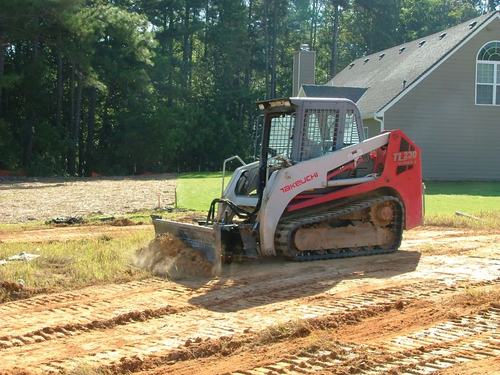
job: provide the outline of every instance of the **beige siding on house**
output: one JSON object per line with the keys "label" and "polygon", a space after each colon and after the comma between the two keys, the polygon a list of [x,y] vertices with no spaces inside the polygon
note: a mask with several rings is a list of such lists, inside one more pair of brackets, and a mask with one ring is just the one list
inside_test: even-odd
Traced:
{"label": "beige siding on house", "polygon": [[363,126],[368,128],[368,137],[370,138],[380,134],[381,130],[381,126],[380,122],[377,121],[372,118],[373,119],[363,119]]}
{"label": "beige siding on house", "polygon": [[470,40],[389,109],[385,113],[384,119],[385,129],[402,129],[422,150],[423,178],[427,180],[493,180],[500,181],[499,153],[500,149],[500,106],[475,106],[475,83],[476,55],[483,45],[494,40],[500,41],[500,21],[497,17],[489,25]]}

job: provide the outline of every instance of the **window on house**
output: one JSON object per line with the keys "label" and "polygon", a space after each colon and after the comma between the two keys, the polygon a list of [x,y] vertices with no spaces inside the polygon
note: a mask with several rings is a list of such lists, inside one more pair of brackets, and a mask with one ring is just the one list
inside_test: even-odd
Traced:
{"label": "window on house", "polygon": [[481,48],[477,57],[476,68],[476,104],[495,105],[500,105],[500,41],[494,41],[488,43]]}

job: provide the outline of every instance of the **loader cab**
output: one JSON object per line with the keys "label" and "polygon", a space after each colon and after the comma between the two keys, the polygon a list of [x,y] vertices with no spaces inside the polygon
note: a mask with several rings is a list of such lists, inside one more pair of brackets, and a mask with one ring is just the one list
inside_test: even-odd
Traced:
{"label": "loader cab", "polygon": [[360,114],[356,105],[348,99],[326,98],[288,98],[257,103],[265,117],[262,138],[261,161],[268,160],[277,156],[281,156],[295,163],[319,157],[364,140],[363,126]]}
{"label": "loader cab", "polygon": [[[352,101],[345,99],[319,98],[284,98],[257,103],[263,117],[260,147],[260,156],[259,161],[243,165],[235,170],[229,183],[222,193],[221,198],[230,200],[233,204],[247,211],[256,213],[260,208],[264,191],[269,180],[276,171],[292,165],[323,156],[364,140],[363,125],[358,109]],[[227,203],[217,210],[217,220],[227,222],[232,220],[234,213]],[[345,177],[340,174],[338,178]]]}

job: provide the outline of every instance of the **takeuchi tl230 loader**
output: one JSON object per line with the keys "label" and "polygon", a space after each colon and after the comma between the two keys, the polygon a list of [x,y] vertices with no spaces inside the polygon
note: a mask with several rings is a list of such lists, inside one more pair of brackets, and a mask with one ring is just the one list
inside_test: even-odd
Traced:
{"label": "takeuchi tl230 loader", "polygon": [[403,230],[421,225],[423,210],[420,149],[400,130],[385,131],[374,137],[365,139],[363,126],[358,107],[348,99],[303,98],[288,98],[257,103],[264,117],[259,161],[236,168],[221,198],[212,201],[207,219],[192,225],[153,218],[156,235],[169,233],[182,239],[195,249],[201,250],[219,273],[222,260],[279,255],[290,259],[302,261],[349,257],[396,252],[401,243]]}

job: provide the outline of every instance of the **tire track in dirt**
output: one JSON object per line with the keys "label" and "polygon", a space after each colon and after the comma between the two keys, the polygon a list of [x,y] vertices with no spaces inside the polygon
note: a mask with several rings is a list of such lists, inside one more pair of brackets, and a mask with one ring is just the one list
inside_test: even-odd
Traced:
{"label": "tire track in dirt", "polygon": [[[0,347],[20,346],[35,341],[47,340],[65,337],[64,331],[76,332],[112,326],[116,324],[124,324],[130,320],[137,320],[142,314],[142,319],[147,316],[156,316],[187,308],[188,304],[179,299],[175,305],[165,304],[164,295],[170,299],[174,299],[178,296],[188,294],[189,288],[178,286],[163,280],[152,279],[146,281],[142,281],[125,284],[104,286],[98,289],[88,288],[78,293],[68,292],[58,294],[32,298],[27,300],[8,303],[0,306],[0,316],[2,316],[2,326],[0,330]],[[120,300],[122,307],[114,304],[112,298]]]}
{"label": "tire track in dirt", "polygon": [[[254,276],[251,269],[243,272],[244,278],[211,281],[203,285],[187,286],[160,279],[153,279],[122,284],[87,288],[77,292],[66,292],[53,295],[36,297],[26,300],[7,303],[0,306],[0,313],[3,325],[0,329],[0,348],[25,345],[33,342],[64,337],[64,331],[71,331],[74,336],[78,332],[86,332],[90,330],[122,324],[136,320],[162,316],[178,309],[184,311],[201,307],[217,309],[222,311],[243,309],[250,307],[249,298],[256,295],[260,297],[251,303],[254,306],[322,292],[339,281],[332,276],[338,276],[338,272],[332,272],[332,268],[313,266],[314,276],[305,276],[287,271],[276,271],[276,261],[262,266],[274,275],[272,280],[263,280],[261,274],[266,272],[260,264],[253,265],[260,269]],[[278,262],[292,267],[301,267],[298,263]],[[348,268],[341,273],[345,279],[352,270]]]}
{"label": "tire track in dirt", "polygon": [[[331,278],[332,271],[328,267],[305,279],[302,275],[290,275],[284,272],[275,273],[273,280],[262,280],[259,275],[244,279],[244,283],[234,279],[223,283],[212,282],[195,288],[157,279],[114,285],[108,285],[98,289],[88,288],[77,294],[72,292],[33,298],[28,300],[10,303],[0,306],[0,313],[3,317],[3,326],[0,330],[0,348],[24,345],[45,340],[51,340],[65,337],[67,331],[74,335],[95,329],[108,328],[133,322],[156,318],[201,307],[226,312],[235,311],[319,293],[339,281]],[[113,300],[121,301],[116,305]]]}
{"label": "tire track in dirt", "polygon": [[299,356],[290,355],[281,360],[274,363],[248,370],[231,372],[230,375],[270,375],[285,374],[289,375],[331,373],[352,373],[372,375],[387,373],[396,373],[406,375],[425,375],[441,370],[459,363],[483,359],[489,357],[498,357],[500,353],[500,308],[491,308],[475,316],[468,316],[442,323],[430,328],[405,336],[401,336],[391,340],[384,344],[374,346],[360,345],[349,343],[333,343],[333,350],[323,350],[317,353],[303,353]]}
{"label": "tire track in dirt", "polygon": [[[175,350],[194,344],[260,330],[284,320],[305,320],[328,316],[338,316],[335,320],[350,319],[358,319],[364,316],[372,316],[423,296],[436,295],[453,292],[461,288],[468,288],[477,284],[450,287],[441,283],[429,283],[410,284],[405,288],[389,288],[347,298],[338,301],[334,296],[325,297],[319,306],[310,306],[311,301],[304,301],[293,309],[297,302],[282,302],[280,306],[274,306],[278,313],[271,316],[265,308],[259,307],[228,314],[201,310],[193,310],[161,318],[114,328],[91,333],[91,337],[83,337],[86,352],[99,348],[99,351],[88,357],[104,367],[113,368],[119,363],[140,355],[142,362],[147,361],[148,356],[164,353],[167,359],[176,358]],[[44,364],[42,370],[55,372],[67,370],[78,365],[78,360],[63,358]],[[70,343],[66,342],[38,348],[43,353],[42,357],[49,358],[48,351],[63,351]],[[13,360],[19,355],[18,350],[6,351],[4,358]],[[31,358],[23,358],[24,366],[37,368],[37,360],[35,355],[35,363],[30,363]],[[127,343],[119,348],[116,344],[122,337],[128,337]],[[500,283],[500,280],[480,282],[481,286]],[[66,339],[76,334],[72,331],[65,331]],[[31,342],[30,352],[33,357],[35,344]],[[254,296],[249,302],[255,302],[260,297]],[[84,345],[75,343],[70,345]]]}
{"label": "tire track in dirt", "polygon": [[[129,371],[130,362],[139,362],[139,367],[157,361],[175,361],[185,355],[186,348],[193,350],[200,344],[213,345],[210,340],[216,341],[239,336],[246,337],[283,321],[298,319],[303,320],[334,316],[338,319],[356,319],[377,314],[418,298],[455,292],[465,288],[498,284],[500,274],[499,263],[482,258],[454,257],[453,262],[446,264],[446,257],[411,258],[416,254],[402,251],[393,255],[345,260],[338,262],[317,262],[308,264],[280,262],[234,265],[234,272],[204,285],[188,286],[157,279],[141,282],[90,288],[1,305],[0,310],[9,321],[10,328],[0,327],[0,335],[7,344],[0,352],[5,361],[0,364],[0,370],[8,370],[16,366],[38,372],[60,372],[78,366],[80,357],[87,356],[88,360],[108,368]],[[418,266],[408,267],[409,260],[420,262]],[[83,314],[87,314],[85,322],[79,322]],[[445,265],[437,269],[438,262]]]}

